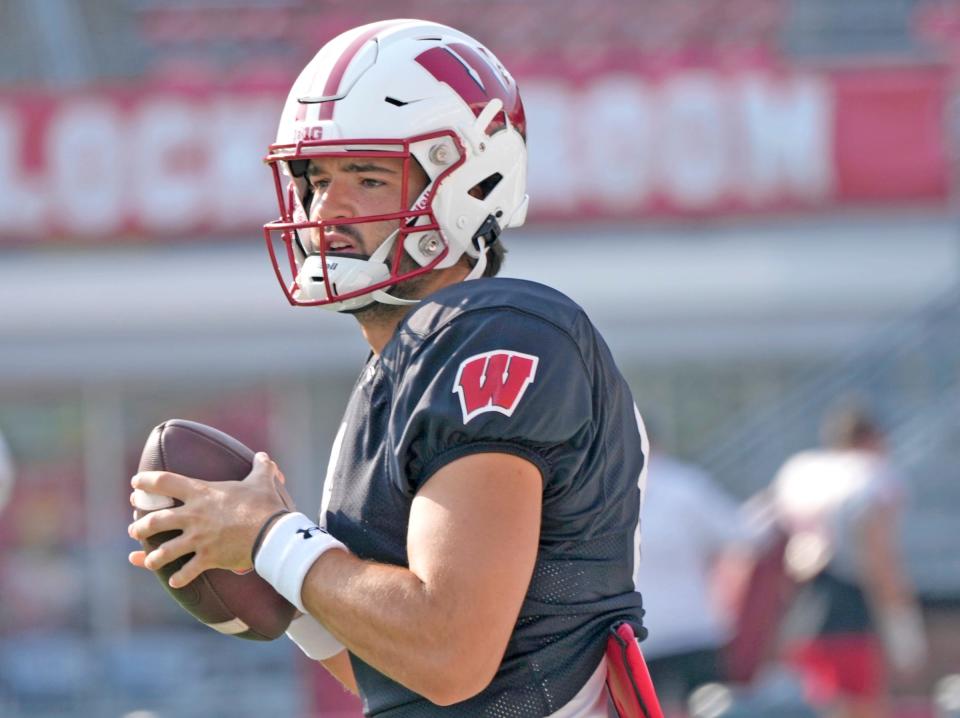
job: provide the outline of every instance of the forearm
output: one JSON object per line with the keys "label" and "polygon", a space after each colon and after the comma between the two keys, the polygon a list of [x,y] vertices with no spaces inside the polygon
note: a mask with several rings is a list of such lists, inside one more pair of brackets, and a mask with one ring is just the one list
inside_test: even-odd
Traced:
{"label": "forearm", "polygon": [[861,564],[864,584],[879,633],[890,661],[900,673],[909,674],[919,669],[925,660],[927,649],[922,617],[913,591],[902,567],[902,563],[894,542],[892,512],[879,511],[864,520],[861,536]]}
{"label": "forearm", "polygon": [[493,650],[481,643],[465,651],[459,640],[465,631],[461,620],[468,606],[435,592],[410,569],[364,561],[342,551],[331,551],[320,557],[308,574],[301,594],[305,607],[325,625],[349,650],[374,668],[435,703],[457,702],[481,690],[491,679],[501,657],[498,653],[493,660],[483,660]]}
{"label": "forearm", "polygon": [[913,592],[908,580],[904,573],[902,560],[897,549],[892,527],[894,520],[892,511],[878,511],[864,519],[859,535],[860,549],[860,563],[863,580],[870,601],[875,610],[888,610],[911,605],[915,602]]}
{"label": "forearm", "polygon": [[362,560],[300,513],[281,518],[269,529],[255,557],[256,570],[284,596],[322,623],[335,638],[366,663],[434,703],[446,705],[468,699],[485,688],[495,676],[518,617],[532,575],[538,549],[542,480],[538,469],[525,460],[508,455],[484,453],[464,457],[444,466],[420,489],[411,506],[405,543],[410,568]]}

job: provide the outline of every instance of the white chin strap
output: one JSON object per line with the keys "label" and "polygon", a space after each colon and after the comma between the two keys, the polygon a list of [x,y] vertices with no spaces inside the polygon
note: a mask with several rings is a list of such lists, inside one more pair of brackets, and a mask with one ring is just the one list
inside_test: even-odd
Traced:
{"label": "white chin strap", "polygon": [[420,299],[404,299],[393,296],[383,290],[376,290],[370,294],[375,301],[382,303],[394,305],[413,305],[419,303]]}
{"label": "white chin strap", "polygon": [[[384,262],[391,251],[399,233],[399,230],[395,230],[374,252],[367,261],[371,262],[375,262],[384,266]],[[417,304],[421,300],[413,299],[404,299],[393,296],[383,289],[379,289],[372,292],[370,296],[373,300],[381,303],[400,306]]]}
{"label": "white chin strap", "polygon": [[489,250],[489,246],[484,242],[480,241],[480,252],[478,257],[476,263],[464,280],[467,281],[482,277],[487,265],[487,254]]}

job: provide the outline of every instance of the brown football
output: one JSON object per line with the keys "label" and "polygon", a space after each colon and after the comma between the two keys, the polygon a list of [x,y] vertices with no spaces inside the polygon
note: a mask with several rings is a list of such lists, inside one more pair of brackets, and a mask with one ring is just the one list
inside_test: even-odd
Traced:
{"label": "brown football", "polygon": [[[154,572],[161,584],[182,607],[203,623],[224,634],[251,640],[272,640],[284,634],[297,610],[256,573],[237,574],[225,569],[208,569],[184,588],[172,589],[167,579],[194,555],[188,554]],[[160,424],[152,430],[145,444],[138,471],[168,471],[207,481],[231,481],[244,479],[251,472],[254,452],[234,438],[210,426],[185,420],[173,419]],[[179,530],[157,534],[141,542],[148,553],[165,541],[180,534]],[[137,509],[134,514],[138,518],[149,512]]]}

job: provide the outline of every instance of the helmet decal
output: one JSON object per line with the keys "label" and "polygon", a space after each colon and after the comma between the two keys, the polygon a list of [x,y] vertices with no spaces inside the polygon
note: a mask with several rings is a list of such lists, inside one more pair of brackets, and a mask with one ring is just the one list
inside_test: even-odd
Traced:
{"label": "helmet decal", "polygon": [[517,131],[525,137],[525,114],[515,82],[502,66],[487,55],[463,43],[451,43],[446,45],[430,48],[416,57],[416,61],[434,76],[438,81],[446,83],[470,106],[475,116],[479,116],[492,98],[499,98],[503,103],[504,111]]}
{"label": "helmet decal", "polygon": [[307,115],[307,106],[313,102],[320,102],[319,120],[332,120],[336,104],[335,100],[339,98],[342,79],[351,63],[366,43],[379,34],[393,26],[399,25],[403,22],[394,20],[369,24],[362,33],[358,34],[340,56],[326,77],[321,96],[316,98],[298,98],[300,108],[297,114],[297,120],[305,120]]}

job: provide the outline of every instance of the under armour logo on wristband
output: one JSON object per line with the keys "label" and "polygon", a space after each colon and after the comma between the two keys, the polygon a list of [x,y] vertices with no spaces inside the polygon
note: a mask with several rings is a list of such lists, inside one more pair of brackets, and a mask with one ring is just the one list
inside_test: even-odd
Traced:
{"label": "under armour logo on wristband", "polygon": [[308,613],[303,603],[302,590],[307,574],[318,558],[329,550],[334,548],[350,553],[345,545],[331,536],[303,513],[291,512],[276,519],[266,534],[254,559],[255,571],[285,598],[303,613]]}

